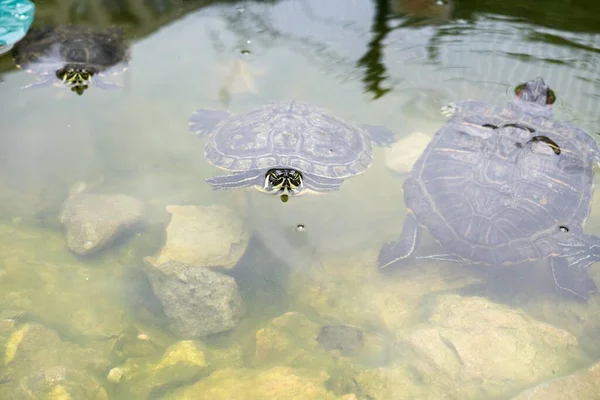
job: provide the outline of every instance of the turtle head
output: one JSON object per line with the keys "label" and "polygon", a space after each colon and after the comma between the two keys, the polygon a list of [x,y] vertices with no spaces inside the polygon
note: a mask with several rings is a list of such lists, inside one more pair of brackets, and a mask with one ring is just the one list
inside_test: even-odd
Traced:
{"label": "turtle head", "polygon": [[266,172],[263,188],[267,193],[274,193],[281,196],[281,200],[286,203],[290,195],[297,195],[304,192],[304,185],[302,173],[294,169],[282,168],[271,169]]}
{"label": "turtle head", "polygon": [[88,69],[84,68],[70,66],[66,66],[56,71],[56,75],[65,85],[70,86],[72,91],[80,95],[88,88],[90,83],[91,83],[91,79],[94,74],[94,72]]}
{"label": "turtle head", "polygon": [[554,92],[544,81],[540,76],[536,78],[516,86],[514,90],[516,97],[519,101],[533,103],[543,106],[550,106],[557,100]]}

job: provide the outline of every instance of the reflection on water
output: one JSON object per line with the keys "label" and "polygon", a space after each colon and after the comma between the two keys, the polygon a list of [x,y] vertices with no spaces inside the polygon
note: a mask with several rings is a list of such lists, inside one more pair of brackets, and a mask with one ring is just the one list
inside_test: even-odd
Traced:
{"label": "reflection on water", "polygon": [[[556,93],[555,118],[593,133],[598,132],[600,36],[596,3],[581,0],[573,2],[417,1],[334,1],[292,0],[273,2],[140,1],[40,2],[35,25],[77,23],[102,29],[121,24],[132,41],[130,68],[120,76],[121,89],[108,91],[92,87],[81,97],[57,87],[20,89],[30,83],[33,76],[17,70],[10,55],[1,55],[0,218],[0,341],[4,356],[0,373],[0,398],[14,398],[217,399],[304,398],[308,399],[509,398],[540,383],[567,375],[558,391],[568,391],[583,399],[595,397],[598,364],[600,315],[598,295],[583,304],[558,293],[544,262],[521,268],[481,268],[430,261],[384,274],[375,267],[380,245],[399,237],[405,212],[402,185],[413,156],[446,121],[439,108],[450,102],[472,99],[502,104],[513,96],[515,85],[540,75]],[[204,157],[205,140],[189,133],[188,118],[197,108],[227,109],[239,115],[266,103],[293,100],[315,104],[348,121],[385,126],[396,133],[397,147],[373,150],[373,165],[363,174],[346,178],[339,191],[281,200],[250,189],[215,191],[204,180],[221,175]],[[594,199],[585,233],[600,234],[597,203]],[[544,398],[552,384],[521,394],[521,398]],[[324,340],[323,327],[347,327]],[[421,247],[427,252],[435,246],[432,239],[424,236]],[[598,284],[600,269],[594,264],[587,271]],[[590,392],[574,392],[576,387],[591,387]]]}

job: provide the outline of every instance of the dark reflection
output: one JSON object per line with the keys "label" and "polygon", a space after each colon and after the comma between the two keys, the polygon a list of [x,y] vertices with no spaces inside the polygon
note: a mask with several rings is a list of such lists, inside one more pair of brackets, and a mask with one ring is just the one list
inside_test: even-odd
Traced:
{"label": "dark reflection", "polygon": [[372,30],[373,38],[369,43],[367,52],[358,61],[357,66],[365,69],[363,80],[366,91],[372,93],[375,99],[380,98],[392,90],[390,87],[383,87],[383,83],[386,78],[386,68],[383,62],[384,45],[384,41],[391,29],[388,24],[388,20],[390,12],[389,0],[377,0],[375,3],[376,10]]}
{"label": "dark reflection", "polygon": [[32,29],[13,49],[12,54],[16,65],[26,71],[39,75],[38,81],[28,85],[24,88],[47,86],[54,84],[67,86],[75,93],[80,95],[92,85],[107,89],[119,86],[104,80],[104,77],[121,73],[126,69],[129,58],[129,49],[123,39],[123,31],[118,28],[101,31],[79,26],[59,26]]}
{"label": "dark reflection", "polygon": [[537,0],[527,1],[511,0],[507,1],[485,0],[456,0],[455,17],[471,21],[479,14],[493,14],[505,16],[521,21],[527,21],[533,24],[571,32],[577,32],[596,33],[600,32],[600,24],[598,24],[598,16],[600,12],[600,3],[594,1],[584,0],[563,1],[559,0]]}
{"label": "dark reflection", "polygon": [[[583,225],[588,217],[593,194],[593,168],[600,154],[598,143],[588,134],[571,125],[552,120],[549,97],[555,95],[541,77],[522,84],[510,103],[501,108],[481,101],[465,101],[451,105],[452,115],[450,121],[437,132],[404,183],[404,200],[408,211],[399,241],[384,244],[377,259],[380,268],[405,265],[417,259],[439,260],[467,264],[484,264],[494,266],[525,265],[532,260],[547,259],[555,285],[581,300],[588,300],[597,290],[595,283],[587,274],[585,268],[600,260],[600,237],[583,233]],[[422,227],[426,228],[442,247],[439,254],[417,255]],[[541,150],[514,143],[545,144]]]}

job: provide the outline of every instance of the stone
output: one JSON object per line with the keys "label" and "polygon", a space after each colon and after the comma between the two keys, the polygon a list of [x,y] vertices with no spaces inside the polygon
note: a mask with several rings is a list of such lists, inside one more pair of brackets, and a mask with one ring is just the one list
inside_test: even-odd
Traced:
{"label": "stone", "polygon": [[215,371],[209,376],[192,385],[178,390],[162,398],[166,400],[182,400],[195,399],[227,400],[234,399],[240,400],[265,399],[306,399],[335,400],[337,396],[324,388],[324,382],[327,378],[326,373],[315,376],[307,376],[291,368],[278,366],[267,370],[239,369],[227,368]]}
{"label": "stone", "polygon": [[123,304],[117,293],[122,290],[120,278],[122,274],[122,266],[111,260],[98,260],[92,268],[64,248],[64,238],[62,232],[36,228],[32,228],[26,225],[0,224],[0,257],[3,261],[0,277],[0,292],[2,296],[0,318],[11,318],[18,321],[23,319],[32,320],[54,328],[69,337],[76,337],[92,345],[104,348],[110,340],[123,332],[125,322]]}
{"label": "stone", "polygon": [[109,372],[106,379],[110,382],[113,383],[118,383],[121,379],[123,377],[124,373],[122,369],[118,367],[113,367]]}
{"label": "stone", "polygon": [[552,379],[527,390],[512,398],[512,400],[594,400],[598,399],[600,392],[600,363],[596,363],[590,367],[564,377]]}
{"label": "stone", "polygon": [[395,172],[404,174],[409,172],[418,158],[425,149],[431,140],[431,136],[425,134],[421,132],[414,132],[409,135],[397,141],[390,147],[384,150],[384,157],[386,166],[390,169]]}
{"label": "stone", "polygon": [[100,371],[105,371],[109,365],[100,352],[89,349],[61,340],[57,332],[35,323],[20,325],[8,341],[5,350],[5,361],[8,365],[2,368],[2,385],[0,385],[0,399],[24,399],[28,398],[53,399],[65,399],[92,398],[102,400],[109,399],[101,383],[96,377]]}
{"label": "stone", "polygon": [[103,248],[120,236],[130,231],[145,219],[145,205],[135,198],[121,194],[93,194],[81,193],[70,197],[64,202],[60,217],[60,222],[64,227],[68,246],[71,251],[81,255],[89,255]]}
{"label": "stone", "polygon": [[469,397],[484,398],[493,398],[506,396],[510,391],[566,371],[569,366],[581,356],[577,338],[570,333],[546,323],[536,320],[525,313],[490,301],[480,297],[464,297],[457,295],[444,295],[439,297],[426,324],[414,330],[404,341],[415,353],[419,359],[426,360],[438,369],[438,375],[449,375],[455,383],[464,386],[465,390],[472,392]]}
{"label": "stone", "polygon": [[115,398],[132,399],[140,399],[155,398],[154,393],[162,391],[167,387],[175,387],[184,383],[193,382],[200,374],[207,374],[206,370],[213,367],[208,361],[201,342],[193,340],[183,340],[175,343],[167,348],[158,361],[148,363],[148,359],[132,358],[127,359],[123,364],[112,369],[119,370],[120,385],[116,386]]}
{"label": "stone", "polygon": [[208,268],[195,266],[176,261],[170,261],[156,266],[147,262],[147,273],[155,295],[161,301],[164,311],[170,322],[171,330],[183,338],[201,337],[230,330],[237,325],[245,313],[245,307],[240,295],[237,284],[233,278]]}
{"label": "stone", "polygon": [[248,244],[249,234],[245,229],[242,220],[230,209],[220,206],[167,206],[166,210],[172,216],[166,230],[167,239],[165,244],[156,257],[147,257],[146,261],[154,265],[160,265],[170,261],[183,263],[198,267],[218,267],[230,269],[235,266],[244,253]]}
{"label": "stone", "polygon": [[297,359],[305,355],[314,351],[317,347],[316,337],[319,331],[319,325],[311,321],[303,314],[296,312],[288,312],[270,321],[266,326],[256,331],[255,360],[260,363],[276,361],[279,364],[292,363]]}

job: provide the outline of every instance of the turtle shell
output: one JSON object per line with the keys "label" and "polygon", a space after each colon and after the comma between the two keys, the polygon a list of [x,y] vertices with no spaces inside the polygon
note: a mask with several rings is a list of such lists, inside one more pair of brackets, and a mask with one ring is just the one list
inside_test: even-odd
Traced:
{"label": "turtle shell", "polygon": [[41,73],[55,71],[65,66],[90,70],[98,74],[109,70],[122,63],[123,68],[116,68],[115,73],[123,70],[128,59],[128,50],[123,41],[123,31],[118,28],[113,28],[103,31],[98,31],[88,27],[67,25],[66,26],[35,28],[29,31],[25,38],[17,44],[13,50],[13,57],[17,66],[33,73]]}
{"label": "turtle shell", "polygon": [[474,263],[509,264],[548,257],[557,253],[549,238],[560,230],[582,232],[584,223],[589,214],[593,192],[593,167],[599,153],[598,144],[589,134],[568,124],[555,121],[543,112],[530,112],[526,107],[516,107],[514,102],[505,107],[496,107],[483,102],[470,101],[461,103],[460,109],[435,135],[404,183],[404,197],[407,208],[446,250]]}
{"label": "turtle shell", "polygon": [[357,175],[365,171],[372,164],[372,145],[369,133],[361,126],[340,119],[317,107],[301,103],[287,103],[266,105],[244,114],[232,116],[218,124],[207,142],[205,148],[206,159],[215,166],[230,171],[246,171],[273,167],[292,168],[321,177],[344,178]]}

